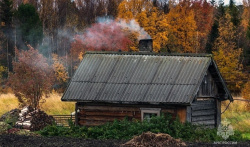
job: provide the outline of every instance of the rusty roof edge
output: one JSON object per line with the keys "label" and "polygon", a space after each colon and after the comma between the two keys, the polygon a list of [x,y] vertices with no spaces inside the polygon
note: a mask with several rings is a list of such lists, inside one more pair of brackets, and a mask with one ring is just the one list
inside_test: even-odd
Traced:
{"label": "rusty roof edge", "polygon": [[147,55],[162,56],[179,56],[194,57],[212,57],[212,54],[200,53],[170,53],[162,52],[158,53],[154,52],[123,52],[107,51],[87,51],[86,54],[106,54],[121,55]]}
{"label": "rusty roof edge", "polygon": [[207,69],[208,71],[209,66],[211,63],[213,59],[212,58],[211,56],[210,59],[208,63],[207,62],[206,66],[202,72],[201,77],[199,77],[199,80],[197,84],[196,85],[195,91],[194,92],[191,96],[190,101],[190,103],[191,105],[194,99],[197,94],[197,93],[199,90],[200,85],[202,84],[203,78],[205,76]]}

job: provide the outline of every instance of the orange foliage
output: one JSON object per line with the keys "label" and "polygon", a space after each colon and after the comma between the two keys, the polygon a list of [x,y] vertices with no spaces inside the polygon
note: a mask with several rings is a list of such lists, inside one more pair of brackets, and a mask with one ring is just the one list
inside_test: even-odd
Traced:
{"label": "orange foliage", "polygon": [[165,49],[168,39],[168,24],[166,19],[166,15],[155,7],[153,7],[148,11],[144,11],[140,13],[136,16],[136,20],[139,22],[140,26],[144,28],[147,33],[149,34],[154,41],[153,46],[153,50],[156,52],[160,51],[161,49]]}
{"label": "orange foliage", "polygon": [[250,100],[250,81],[248,81],[244,86],[243,91],[242,89],[242,94],[243,98]]}
{"label": "orange foliage", "polygon": [[[132,19],[135,19],[139,24],[150,36],[154,41],[153,46],[154,51],[157,52],[161,50],[166,48],[166,46],[168,39],[167,37],[168,33],[168,27],[167,29],[168,24],[166,18],[166,14],[165,14],[156,7],[154,7],[152,1],[144,0],[134,1],[136,0],[130,0],[126,1],[123,1],[119,6],[118,11],[118,18],[120,18],[124,19],[128,21]],[[138,41],[138,39],[137,41],[132,41],[135,45]],[[144,39],[146,38],[142,38],[140,39]]]}
{"label": "orange foliage", "polygon": [[[241,93],[243,97],[244,98],[248,100],[250,100],[250,81],[248,81],[244,86],[244,88],[243,88]],[[250,103],[247,104],[247,109],[250,110]]]}
{"label": "orange foliage", "polygon": [[152,7],[152,2],[148,0],[125,0],[121,2],[118,7],[118,18],[122,18],[129,21],[130,20],[136,18],[140,13],[144,11],[149,12],[149,11],[153,6]]}
{"label": "orange foliage", "polygon": [[246,31],[248,26],[248,24],[250,20],[250,2],[246,0],[243,0],[243,12],[242,16],[241,25],[244,29],[244,31]]}
{"label": "orange foliage", "polygon": [[198,47],[200,52],[204,52],[205,51],[205,47],[207,42],[208,36],[211,30],[213,23],[213,9],[214,9],[212,5],[205,0],[194,0],[192,3],[191,9],[194,11],[195,17],[194,17],[196,22],[198,34],[197,33],[198,41],[200,46]]}
{"label": "orange foliage", "polygon": [[198,52],[199,43],[197,38],[197,34],[198,32],[196,24],[195,19],[194,20],[195,15],[194,11],[190,9],[191,3],[191,2],[187,0],[183,0],[185,1],[180,2],[176,7],[172,8],[167,16],[167,21],[169,25],[168,28],[169,28],[168,45],[170,49],[172,52],[185,53],[193,53]]}
{"label": "orange foliage", "polygon": [[241,87],[242,87],[243,83],[242,79],[245,77],[241,70],[242,70],[243,67],[240,60],[240,56],[242,52],[242,49],[238,48],[237,47],[235,41],[236,36],[235,35],[236,32],[233,24],[231,21],[231,16],[227,12],[225,16],[226,17],[221,18],[219,22],[219,36],[216,40],[213,53],[214,54],[214,58],[216,62],[223,77],[226,81],[230,90],[236,92],[240,91]]}

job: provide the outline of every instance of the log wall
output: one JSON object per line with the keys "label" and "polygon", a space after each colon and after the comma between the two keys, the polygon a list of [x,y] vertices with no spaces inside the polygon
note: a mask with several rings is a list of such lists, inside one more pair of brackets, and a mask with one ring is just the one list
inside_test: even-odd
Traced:
{"label": "log wall", "polygon": [[141,108],[161,108],[161,113],[166,114],[170,114],[175,118],[178,112],[181,116],[179,116],[181,120],[182,120],[186,119],[181,117],[187,117],[185,116],[184,115],[185,111],[182,106],[180,110],[176,107],[159,106],[145,105],[136,105],[116,104],[99,104],[81,103],[77,103],[77,105],[78,111],[76,120],[78,125],[83,126],[94,126],[101,125],[107,122],[111,122],[115,120],[123,120],[125,117],[129,119],[127,120],[131,120],[135,119],[141,121]]}
{"label": "log wall", "polygon": [[201,84],[199,88],[198,95],[198,97],[215,97],[218,93],[218,86],[217,86],[215,81],[211,74],[209,74],[211,73],[207,71],[206,75],[205,75]]}
{"label": "log wall", "polygon": [[209,99],[205,100],[195,101],[191,106],[191,120],[192,124],[203,125],[207,126],[208,127],[212,128],[216,127],[217,123],[216,121],[217,111],[216,104],[214,99]]}

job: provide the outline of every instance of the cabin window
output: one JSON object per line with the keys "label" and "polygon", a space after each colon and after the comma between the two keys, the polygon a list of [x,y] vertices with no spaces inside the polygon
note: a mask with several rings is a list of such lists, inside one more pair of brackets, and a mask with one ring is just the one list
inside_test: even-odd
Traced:
{"label": "cabin window", "polygon": [[142,122],[144,120],[149,120],[153,117],[158,116],[160,116],[160,112],[162,110],[159,108],[141,108],[141,118]]}

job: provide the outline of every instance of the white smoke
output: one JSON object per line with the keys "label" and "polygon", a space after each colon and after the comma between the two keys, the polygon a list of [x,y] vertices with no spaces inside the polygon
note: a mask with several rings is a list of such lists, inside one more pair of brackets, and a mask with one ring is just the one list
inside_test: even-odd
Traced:
{"label": "white smoke", "polygon": [[[117,25],[124,29],[128,29],[132,31],[138,32],[139,33],[138,40],[145,39],[151,39],[150,35],[143,29],[145,28],[140,27],[138,23],[135,19],[131,19],[130,21],[127,21],[123,19],[114,20],[109,18],[103,17],[101,17],[97,19],[97,23],[103,23],[110,24],[115,22]],[[112,28],[112,25],[109,26]]]}

